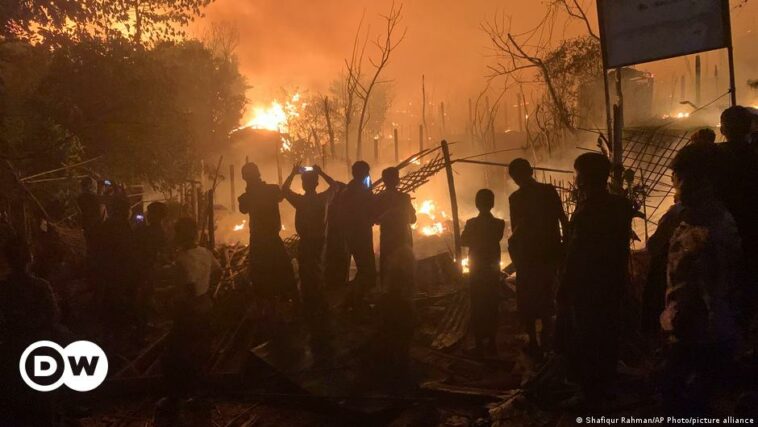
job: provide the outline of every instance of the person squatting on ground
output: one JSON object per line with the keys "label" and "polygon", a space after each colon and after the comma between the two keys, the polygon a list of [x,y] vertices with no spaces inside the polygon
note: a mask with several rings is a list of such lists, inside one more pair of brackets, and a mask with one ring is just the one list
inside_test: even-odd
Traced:
{"label": "person squatting on ground", "polygon": [[[517,307],[520,318],[529,336],[528,350],[529,354],[538,357],[541,353],[549,348],[549,338],[552,331],[555,291],[558,268],[562,258],[562,248],[561,227],[565,232],[568,222],[559,196],[553,185],[540,183],[534,179],[532,167],[527,160],[520,158],[512,161],[509,166],[509,175],[519,187],[509,198],[511,227],[512,231],[508,247],[516,271]],[[536,323],[537,319],[541,321],[542,326],[540,343],[537,342]]]}
{"label": "person squatting on ground", "polygon": [[504,236],[505,222],[501,219],[495,218],[491,212],[494,205],[494,193],[488,189],[482,189],[477,192],[475,200],[479,215],[467,221],[461,236],[461,245],[469,248],[468,255],[469,260],[471,300],[471,326],[474,334],[476,351],[479,355],[483,355],[487,352],[494,356],[497,352],[496,343],[496,335],[498,322],[500,265],[501,257],[500,242]]}
{"label": "person squatting on ground", "polygon": [[589,404],[597,403],[607,389],[614,377],[618,356],[618,342],[621,301],[628,279],[629,244],[631,233],[631,222],[635,212],[627,198],[609,193],[608,183],[611,167],[609,160],[603,155],[596,153],[586,153],[577,157],[574,164],[578,194],[577,206],[568,227],[566,254],[557,297],[558,306],[557,330],[561,331],[556,343],[560,352],[566,355],[569,363],[569,370],[580,384]]}
{"label": "person squatting on ground", "polygon": [[283,199],[282,191],[277,185],[269,184],[263,181],[258,167],[253,163],[246,163],[242,169],[242,177],[247,184],[246,191],[238,199],[239,211],[244,214],[249,214],[250,234],[249,273],[254,290],[261,299],[262,308],[266,311],[278,312],[285,301],[296,296],[296,283],[291,262],[279,233],[282,227],[279,209],[279,204]]}

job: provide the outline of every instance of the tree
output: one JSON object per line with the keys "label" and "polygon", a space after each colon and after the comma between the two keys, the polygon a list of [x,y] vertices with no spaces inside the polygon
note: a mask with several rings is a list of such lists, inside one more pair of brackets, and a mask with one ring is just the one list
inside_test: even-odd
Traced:
{"label": "tree", "polygon": [[125,36],[137,45],[154,44],[160,41],[184,39],[185,34],[184,29],[192,20],[201,15],[202,9],[213,0],[5,0],[0,7],[0,35],[7,38],[58,44],[68,39],[77,39],[89,37],[102,38]]}
{"label": "tree", "polygon": [[134,0],[124,1],[102,0],[92,0],[97,14],[97,21],[102,31],[112,31],[116,29],[120,32],[122,27],[137,45],[147,42],[155,43],[161,40],[175,40],[184,38],[185,34],[183,29],[196,17],[201,16],[201,9],[210,4],[212,0]]}
{"label": "tree", "polygon": [[[603,77],[599,38],[592,28],[585,12],[578,0],[552,0],[548,4],[545,16],[535,28],[525,33],[515,34],[511,31],[509,22],[502,18],[483,24],[483,28],[490,38],[497,59],[490,67],[490,79],[502,78],[519,86],[537,84],[544,90],[542,97],[537,101],[532,113],[536,130],[532,143],[545,146],[548,152],[552,151],[552,140],[560,140],[566,131],[574,132],[577,126],[579,113],[578,102],[580,89],[587,83]],[[562,15],[566,15],[566,22],[577,21],[585,27],[586,35],[558,41],[557,46],[552,39],[554,27]]]}
{"label": "tree", "polygon": [[399,26],[402,21],[402,4],[398,7],[393,3],[388,13],[382,16],[385,30],[372,42],[376,48],[375,56],[368,59],[372,69],[369,74],[364,75],[364,62],[368,42],[370,35],[368,31],[361,42],[361,38],[363,19],[362,17],[357,30],[350,58],[345,60],[346,68],[340,94],[343,100],[341,114],[344,127],[346,158],[349,167],[349,137],[351,130],[351,125],[355,114],[359,114],[356,133],[356,154],[358,159],[362,159],[362,140],[369,118],[372,95],[378,86],[384,83],[380,78],[390,59],[392,53],[404,39],[407,29],[403,29],[398,36]]}
{"label": "tree", "polygon": [[200,155],[216,148],[227,140],[226,136],[239,122],[244,104],[244,86],[234,64],[224,62],[216,58],[198,42],[163,43],[150,50],[133,48],[131,42],[123,39],[113,39],[106,42],[96,39],[70,44],[54,51],[47,74],[41,83],[37,98],[42,100],[39,109],[51,120],[79,139],[87,156],[105,156],[100,170],[118,180],[128,182],[146,182],[164,190],[194,176]]}
{"label": "tree", "polygon": [[0,36],[7,39],[28,39],[37,31],[34,27],[63,29],[70,22],[80,25],[91,23],[95,16],[94,11],[88,1],[66,0],[5,0],[0,3]]}
{"label": "tree", "polygon": [[360,114],[358,122],[356,150],[358,159],[362,158],[362,139],[372,94],[379,83],[386,83],[378,79],[388,63],[392,53],[404,39],[407,29],[402,30],[401,34],[397,36],[398,27],[402,20],[402,4],[398,7],[393,3],[387,15],[382,15],[385,28],[383,33],[378,36],[374,43],[377,49],[377,58],[369,58],[369,62],[373,68],[365,84],[361,82],[361,73],[363,53],[358,57],[359,63],[347,66],[348,80],[352,79],[356,96],[360,101]]}

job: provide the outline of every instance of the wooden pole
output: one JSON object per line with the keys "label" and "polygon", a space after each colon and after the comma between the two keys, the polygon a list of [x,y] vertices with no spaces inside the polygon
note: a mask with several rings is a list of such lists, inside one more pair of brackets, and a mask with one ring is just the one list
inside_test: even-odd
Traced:
{"label": "wooden pole", "polygon": [[374,160],[375,164],[379,164],[379,137],[377,136],[376,135],[373,139],[374,156]]}
{"label": "wooden pole", "polygon": [[609,84],[608,80],[607,69],[603,68],[603,76],[604,90],[606,113],[606,122],[607,130],[606,135],[609,142],[613,140],[613,131],[612,122],[613,120],[611,102]]}
{"label": "wooden pole", "polygon": [[700,55],[696,55],[695,62],[695,103],[699,108],[701,105],[701,76],[702,72],[701,68],[701,59]]}
{"label": "wooden pole", "polygon": [[419,124],[419,151],[423,151],[424,149],[424,128],[423,124]]}
{"label": "wooden pole", "polygon": [[395,164],[399,163],[399,144],[398,129],[394,127],[393,132],[394,152]]}
{"label": "wooden pole", "polygon": [[231,202],[230,206],[232,212],[236,212],[236,200],[235,177],[235,169],[233,164],[229,164],[230,188],[230,193],[231,191],[230,198]]}
{"label": "wooden pole", "polygon": [[461,245],[461,234],[457,199],[454,178],[450,153],[447,141],[441,140],[441,146],[444,159],[450,198],[453,224],[454,252],[456,268],[460,275],[462,272],[462,260],[461,256],[462,252]]}

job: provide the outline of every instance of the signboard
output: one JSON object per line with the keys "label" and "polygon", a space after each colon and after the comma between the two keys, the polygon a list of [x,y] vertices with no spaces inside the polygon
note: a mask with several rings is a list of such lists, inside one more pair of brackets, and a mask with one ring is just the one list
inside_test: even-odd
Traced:
{"label": "signboard", "polygon": [[631,65],[727,47],[730,45],[730,28],[728,0],[598,0],[598,13],[604,64],[606,69]]}

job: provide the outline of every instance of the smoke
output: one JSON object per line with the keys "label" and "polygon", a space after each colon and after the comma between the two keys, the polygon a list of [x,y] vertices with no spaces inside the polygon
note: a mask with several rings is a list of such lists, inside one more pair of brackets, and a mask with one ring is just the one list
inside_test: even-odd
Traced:
{"label": "smoke", "polygon": [[[279,0],[216,0],[206,11],[206,16],[194,26],[198,31],[212,22],[233,26],[240,32],[240,42],[237,52],[242,70],[253,87],[249,94],[252,101],[268,102],[283,87],[297,87],[324,92],[344,67],[344,58],[350,54],[356,30],[365,12],[364,29],[368,27],[374,36],[382,31],[380,14],[385,13],[393,3],[389,0],[335,0],[323,1]],[[537,21],[543,9],[542,4],[527,5],[523,2],[495,0],[472,0],[464,2],[451,0],[408,0],[404,2],[404,23],[408,29],[406,38],[397,50],[385,77],[392,80],[398,102],[418,101],[421,95],[421,75],[426,75],[427,90],[432,97],[464,100],[483,87],[489,51],[488,40],[478,26],[500,8],[517,16],[526,25]]]}

